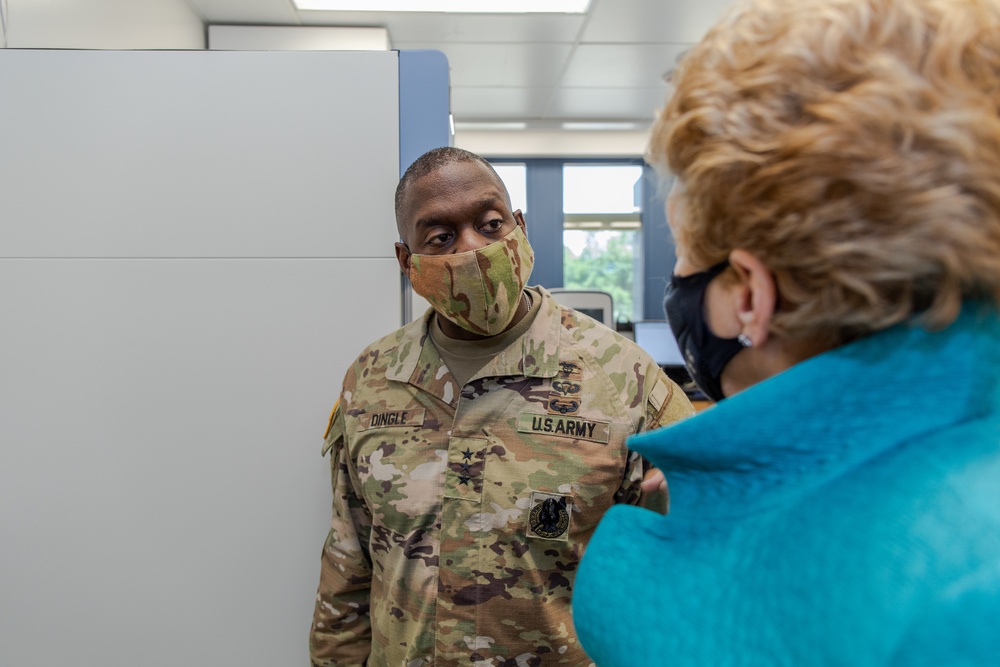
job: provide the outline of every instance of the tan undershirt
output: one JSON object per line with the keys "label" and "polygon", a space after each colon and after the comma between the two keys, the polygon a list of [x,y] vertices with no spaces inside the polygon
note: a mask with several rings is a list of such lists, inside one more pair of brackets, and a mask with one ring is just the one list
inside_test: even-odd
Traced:
{"label": "tan undershirt", "polygon": [[463,386],[470,380],[497,355],[512,344],[526,332],[540,309],[542,299],[540,293],[533,288],[529,287],[524,290],[530,301],[529,311],[514,327],[495,336],[479,340],[459,340],[448,337],[440,327],[438,314],[434,314],[429,330],[431,340],[459,385]]}

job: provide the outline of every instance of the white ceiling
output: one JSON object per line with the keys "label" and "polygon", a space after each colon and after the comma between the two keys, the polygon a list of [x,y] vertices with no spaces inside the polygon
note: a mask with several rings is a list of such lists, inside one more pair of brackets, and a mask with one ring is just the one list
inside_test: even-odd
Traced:
{"label": "white ceiling", "polygon": [[733,0],[592,0],[587,14],[484,15],[401,12],[325,12],[296,10],[291,0],[185,0],[206,24],[372,26],[387,28],[392,49],[438,49],[449,59],[452,90],[452,112],[457,126],[485,122],[527,122],[529,129],[557,128],[565,121],[631,122],[639,131],[647,128],[668,91],[662,75],[673,67],[678,56],[700,38]]}

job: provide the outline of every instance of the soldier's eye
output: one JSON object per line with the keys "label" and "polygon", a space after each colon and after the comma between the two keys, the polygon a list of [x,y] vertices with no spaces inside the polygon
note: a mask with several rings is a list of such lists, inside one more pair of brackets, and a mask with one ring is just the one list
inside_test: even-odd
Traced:
{"label": "soldier's eye", "polygon": [[494,219],[496,220],[491,220],[486,223],[486,226],[489,231],[498,231],[502,227],[504,223],[503,219]]}

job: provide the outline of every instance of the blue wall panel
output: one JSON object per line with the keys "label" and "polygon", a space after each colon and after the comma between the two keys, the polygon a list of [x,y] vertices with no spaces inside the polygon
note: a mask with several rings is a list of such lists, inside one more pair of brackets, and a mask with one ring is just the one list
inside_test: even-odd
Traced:
{"label": "blue wall panel", "polygon": [[399,51],[399,172],[401,176],[413,161],[428,150],[439,147],[452,145],[452,137],[450,115],[450,87],[447,58],[442,52],[433,50]]}
{"label": "blue wall panel", "polygon": [[650,320],[665,320],[663,305],[664,291],[672,273],[676,260],[674,243],[667,222],[665,210],[665,199],[669,189],[669,183],[664,183],[655,170],[648,166],[644,166],[643,173],[643,188],[642,223],[644,268],[643,273],[644,282],[643,307],[644,318]]}

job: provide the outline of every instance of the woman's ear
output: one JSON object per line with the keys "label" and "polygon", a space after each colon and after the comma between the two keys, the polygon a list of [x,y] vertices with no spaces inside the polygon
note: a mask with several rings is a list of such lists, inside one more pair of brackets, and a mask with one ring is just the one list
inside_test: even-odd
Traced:
{"label": "woman's ear", "polygon": [[740,333],[750,345],[759,346],[766,342],[770,334],[770,322],[774,314],[777,300],[777,286],[773,275],[764,263],[747,250],[735,249],[729,254],[729,263],[739,277],[739,287],[736,291],[736,313],[741,329]]}

